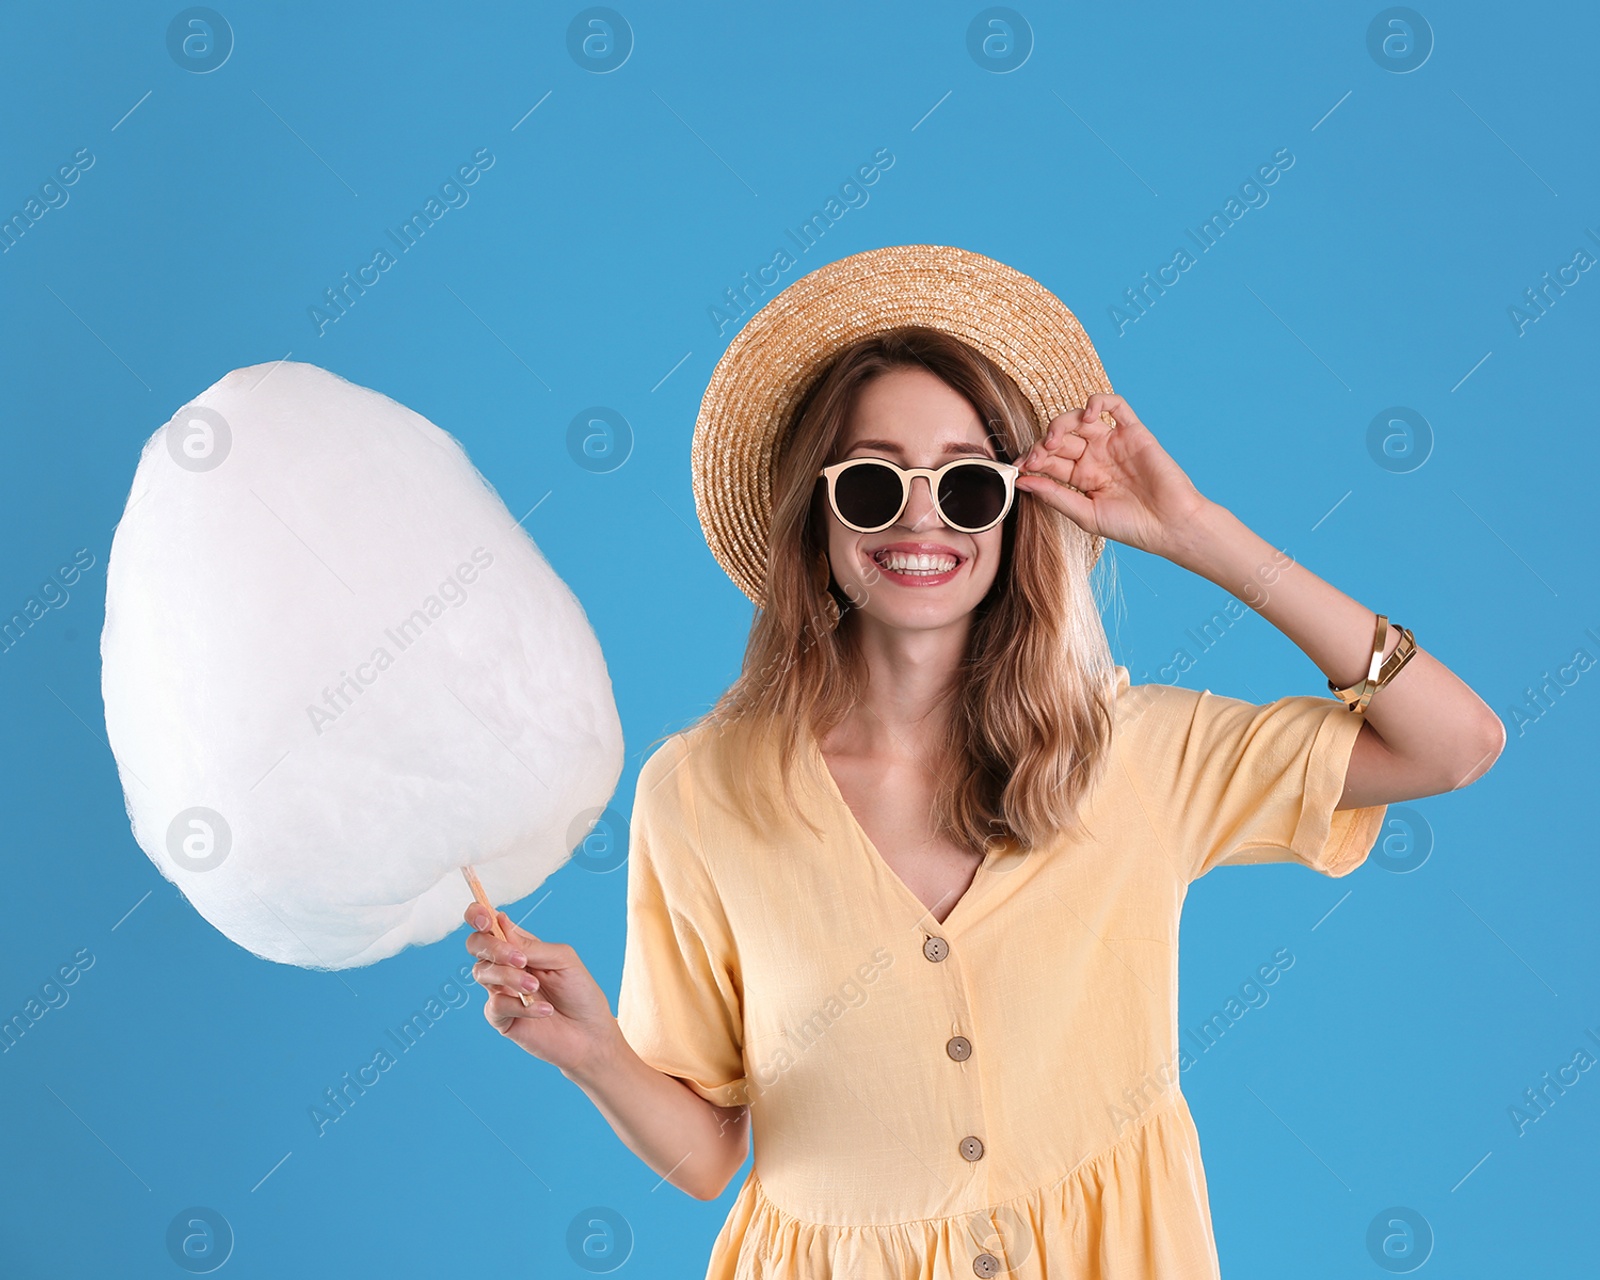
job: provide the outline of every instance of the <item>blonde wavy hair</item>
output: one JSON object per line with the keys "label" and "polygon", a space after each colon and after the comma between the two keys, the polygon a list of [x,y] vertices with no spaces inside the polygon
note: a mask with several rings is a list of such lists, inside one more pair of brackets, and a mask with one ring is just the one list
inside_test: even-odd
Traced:
{"label": "blonde wavy hair", "polygon": [[[775,798],[751,787],[761,765],[774,762],[784,780],[784,798],[794,811],[793,775],[806,731],[820,740],[860,701],[867,676],[856,644],[855,605],[834,580],[827,551],[828,509],[818,470],[839,457],[856,397],[867,383],[893,368],[923,367],[966,398],[986,425],[1001,460],[1015,461],[1042,436],[1044,426],[1010,376],[972,346],[940,330],[909,326],[869,336],[841,350],[801,403],[773,464],[766,607],[756,610],[739,677],[685,733],[704,728],[725,763],[734,801],[757,823],[772,815]],[[976,607],[941,758],[954,763],[936,794],[935,831],[967,848],[985,850],[997,839],[1031,850],[1063,830],[1077,829],[1079,804],[1102,771],[1111,743],[1114,663],[1091,583],[1090,538],[1062,513],[1021,493],[1003,522],[1001,561],[991,590]]]}

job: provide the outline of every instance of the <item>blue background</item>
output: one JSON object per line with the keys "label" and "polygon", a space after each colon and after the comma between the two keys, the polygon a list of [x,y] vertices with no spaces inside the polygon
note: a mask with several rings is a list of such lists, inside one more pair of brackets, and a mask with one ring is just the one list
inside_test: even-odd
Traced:
{"label": "blue background", "polygon": [[[1381,849],[1347,880],[1286,866],[1226,868],[1195,884],[1184,915],[1181,1026],[1202,1023],[1281,947],[1296,963],[1183,1078],[1202,1138],[1225,1276],[1381,1277],[1368,1226],[1396,1206],[1426,1220],[1424,1277],[1569,1274],[1593,1256],[1575,1215],[1593,1206],[1600,1147],[1600,1071],[1587,1071],[1520,1135],[1508,1109],[1600,1034],[1592,798],[1600,622],[1594,567],[1594,382],[1600,273],[1588,272],[1520,327],[1510,308],[1583,249],[1600,255],[1595,9],[1580,5],[1431,5],[1428,60],[1408,73],[1368,48],[1377,5],[1027,6],[1029,59],[1003,74],[967,47],[978,5],[626,6],[628,61],[601,74],[568,49],[573,8],[227,4],[229,60],[201,74],[168,52],[172,5],[14,7],[0,59],[0,215],[17,211],[81,147],[94,163],[0,259],[4,441],[0,614],[11,617],[81,550],[94,566],[0,653],[6,837],[0,1016],[16,1014],[80,947],[94,963],[0,1060],[0,1275],[178,1276],[167,1227],[192,1205],[215,1211],[235,1238],[224,1276],[452,1275],[465,1266],[584,1276],[568,1227],[601,1205],[625,1222],[598,1265],[652,1278],[697,1277],[743,1173],[713,1205],[680,1194],[629,1153],[578,1089],[487,1027],[476,990],[319,1137],[307,1111],[456,974],[466,933],[339,976],[278,966],[249,955],[203,921],[133,843],[103,727],[98,654],[106,555],[144,439],[229,369],[282,358],[314,362],[416,409],[463,441],[550,561],[582,600],[607,655],[630,749],[616,804],[625,809],[647,744],[703,711],[736,674],[752,609],[706,550],[689,489],[689,443],[701,391],[737,324],[720,329],[710,310],[883,147],[894,162],[781,282],[848,254],[891,243],[950,243],[989,254],[1039,278],[1082,318],[1119,390],[1205,494],[1357,600],[1406,624],[1508,722],[1505,754],[1473,787],[1395,809]],[[1255,613],[1197,641],[1226,593],[1167,562],[1118,546],[1106,626],[1132,675],[1260,700],[1327,689],[1306,657]],[[621,960],[625,874],[567,866],[511,914],[545,937],[573,942],[614,1001]],[[495,159],[459,206],[321,333],[309,311],[481,147]],[[1122,324],[1112,310],[1283,147],[1294,163],[1143,316]],[[568,446],[568,423],[594,405],[625,418],[606,470]],[[1427,425],[1382,447],[1396,405]]]}

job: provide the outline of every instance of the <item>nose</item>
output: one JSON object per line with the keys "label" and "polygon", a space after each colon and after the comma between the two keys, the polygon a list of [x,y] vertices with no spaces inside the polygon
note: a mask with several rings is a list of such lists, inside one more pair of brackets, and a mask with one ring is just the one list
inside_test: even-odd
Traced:
{"label": "nose", "polygon": [[929,523],[940,523],[938,513],[934,506],[930,478],[923,476],[917,476],[912,479],[910,492],[905,509],[902,513],[900,523],[907,525],[914,532],[920,531]]}

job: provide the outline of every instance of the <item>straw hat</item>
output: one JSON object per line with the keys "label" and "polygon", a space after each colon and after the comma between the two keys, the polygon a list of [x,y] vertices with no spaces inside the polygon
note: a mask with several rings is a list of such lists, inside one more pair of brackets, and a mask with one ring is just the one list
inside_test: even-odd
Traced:
{"label": "straw hat", "polygon": [[[764,606],[773,460],[801,400],[840,349],[864,336],[903,325],[929,326],[962,339],[993,360],[1013,378],[1036,412],[1035,439],[1060,412],[1084,405],[1092,393],[1113,391],[1097,355],[1080,322],[1058,298],[1029,276],[981,254],[949,246],[905,244],[858,253],[822,267],[792,282],[748,320],[718,361],[703,398],[692,441],[691,462],[695,506],[711,551],[731,578],[758,607]],[[1082,533],[1091,543],[1090,566],[1099,558],[1104,539]]]}

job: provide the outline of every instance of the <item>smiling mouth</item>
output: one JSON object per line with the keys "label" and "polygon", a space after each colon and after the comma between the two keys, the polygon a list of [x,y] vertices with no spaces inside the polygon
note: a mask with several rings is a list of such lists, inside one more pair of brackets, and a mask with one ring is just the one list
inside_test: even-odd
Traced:
{"label": "smiling mouth", "polygon": [[888,572],[909,577],[938,577],[950,573],[962,563],[962,559],[952,554],[942,553],[912,553],[896,551],[880,551],[872,553],[871,558],[880,568]]}

